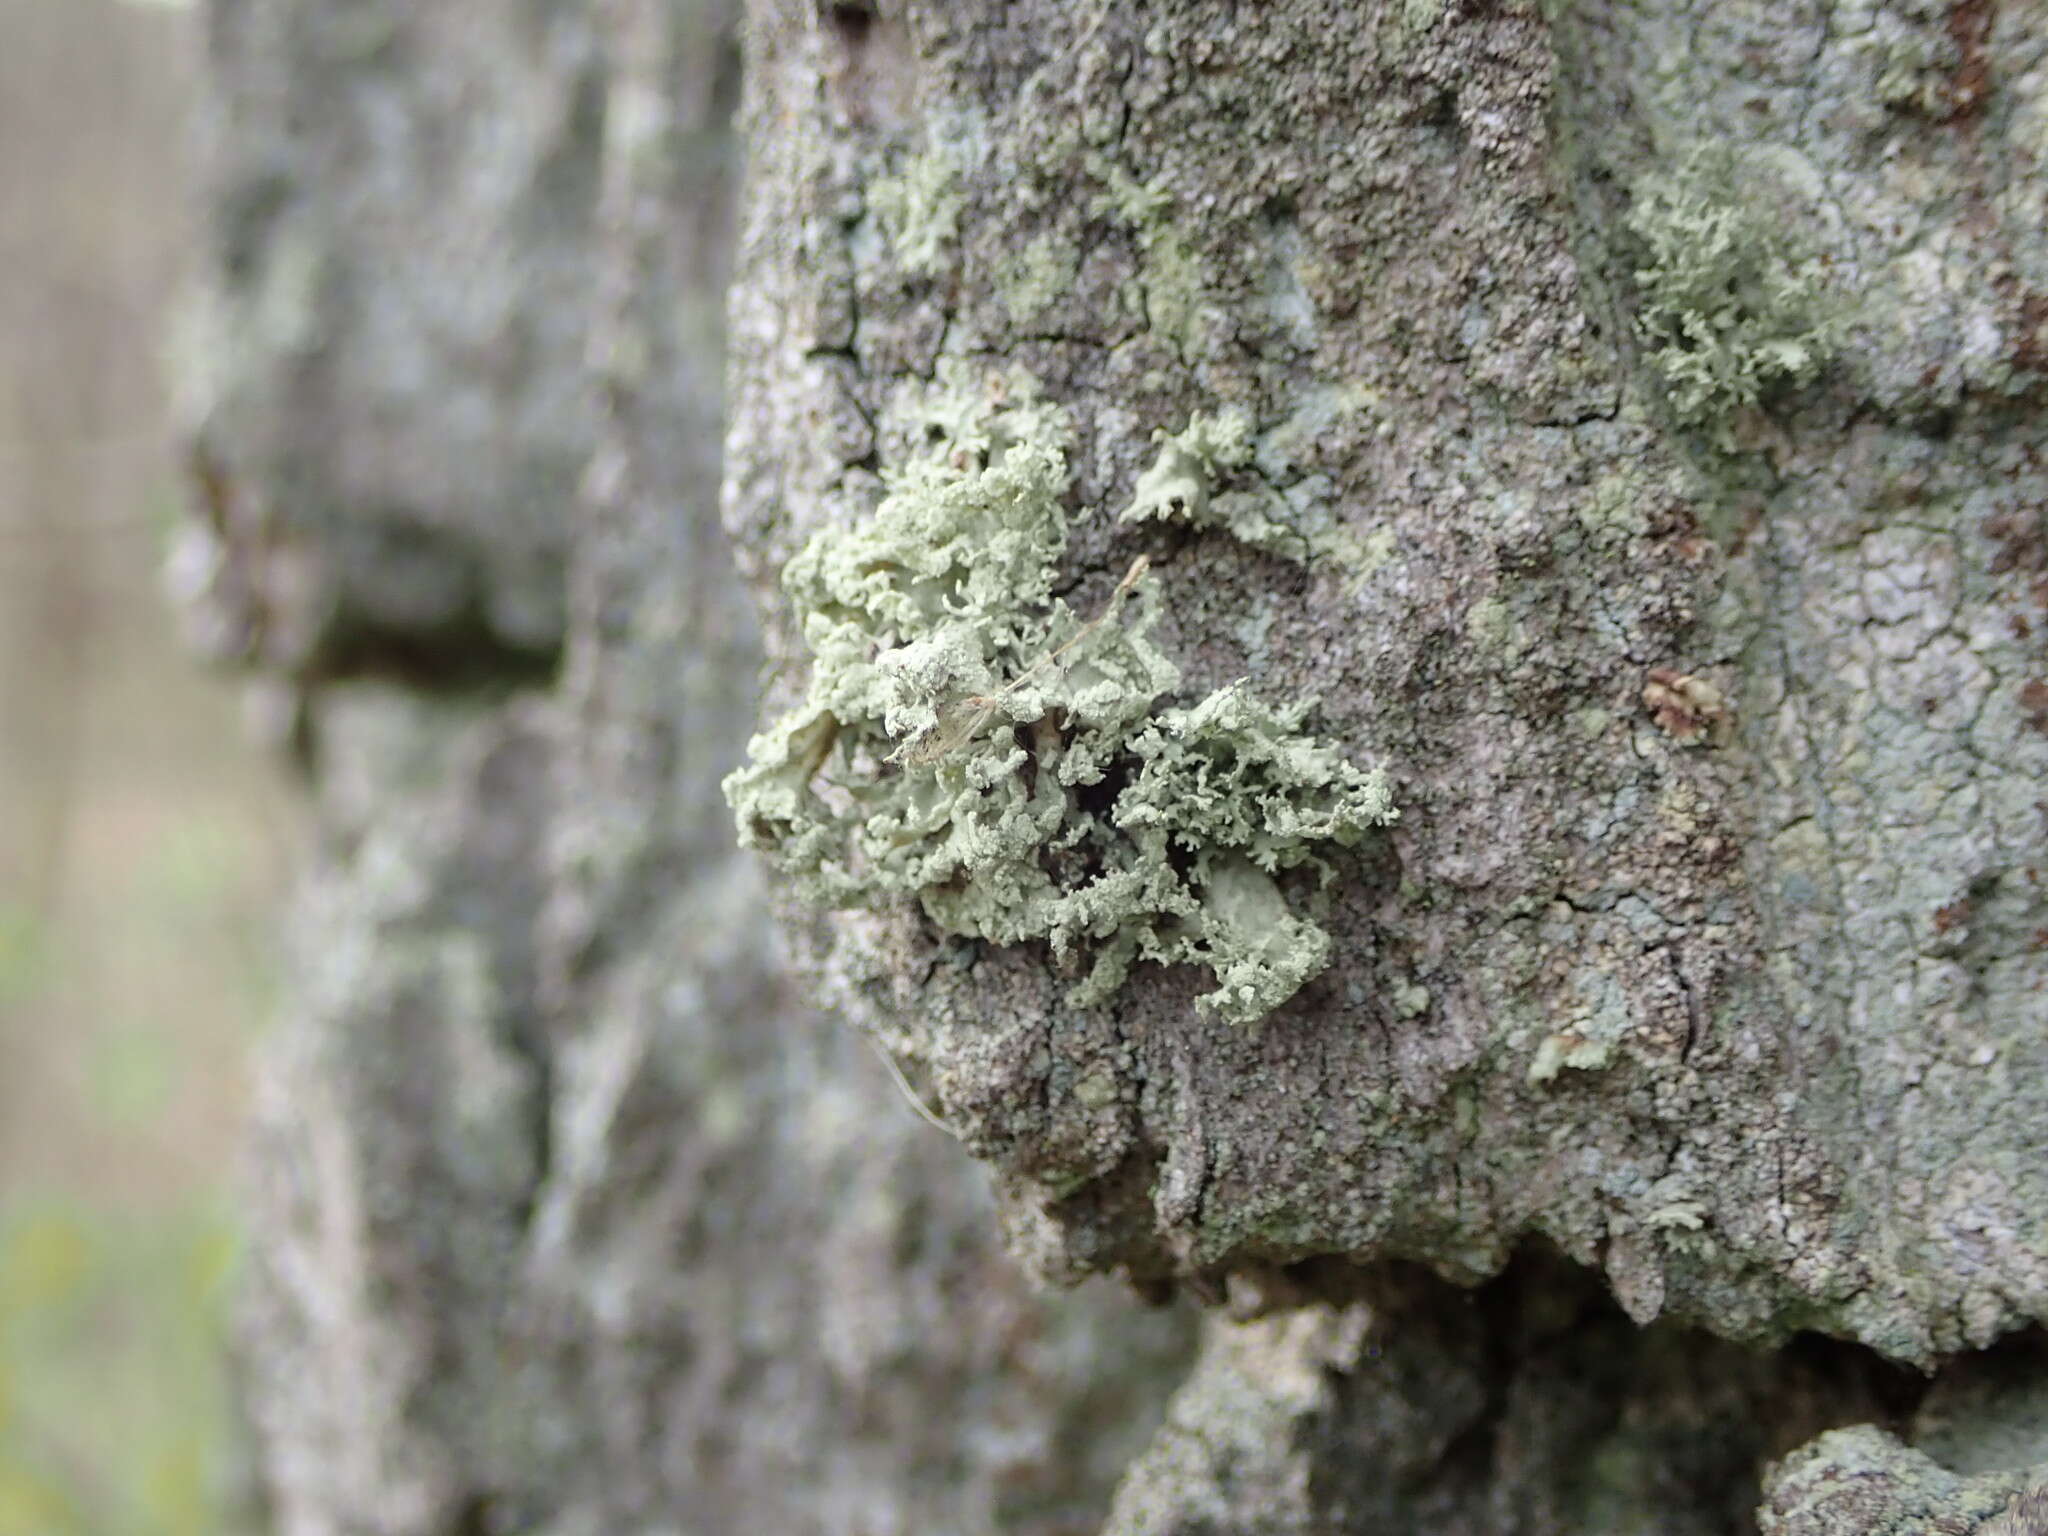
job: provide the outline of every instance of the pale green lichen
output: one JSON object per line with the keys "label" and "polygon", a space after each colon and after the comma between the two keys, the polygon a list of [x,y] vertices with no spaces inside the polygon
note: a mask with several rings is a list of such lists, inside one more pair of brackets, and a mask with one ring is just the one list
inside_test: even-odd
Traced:
{"label": "pale green lichen", "polygon": [[1528,1069],[1527,1078],[1533,1084],[1549,1083],[1567,1069],[1590,1072],[1602,1070],[1612,1063],[1616,1042],[1606,1038],[1590,1038],[1572,1032],[1548,1035],[1541,1041]]}
{"label": "pale green lichen", "polygon": [[897,261],[912,274],[933,275],[942,268],[945,248],[957,239],[964,198],[959,183],[975,157],[965,120],[944,119],[933,122],[925,147],[907,159],[899,171],[876,178],[867,188],[866,204],[888,238]]}
{"label": "pale green lichen", "polygon": [[1837,339],[1816,260],[1797,258],[1789,241],[1736,171],[1734,155],[1722,147],[1702,147],[1685,154],[1673,172],[1647,174],[1634,185],[1628,227],[1641,245],[1643,261],[1634,274],[1640,301],[1638,324],[1675,416],[1692,425],[1706,424],[1734,409],[1758,405],[1772,390],[1811,383],[1831,357]]}
{"label": "pale green lichen", "polygon": [[1014,323],[1024,324],[1036,319],[1073,288],[1078,269],[1079,256],[1070,242],[1053,235],[1040,235],[1003,259],[995,270],[997,293]]}
{"label": "pale green lichen", "polygon": [[1574,990],[1584,999],[1584,1009],[1558,1029],[1546,1034],[1539,1043],[1526,1074],[1532,1085],[1553,1082],[1563,1071],[1598,1072],[1611,1066],[1634,1024],[1611,969],[1595,962],[1573,973]]}
{"label": "pale green lichen", "polygon": [[1506,603],[1494,596],[1476,600],[1466,611],[1466,629],[1474,642],[1490,650],[1502,652],[1511,657],[1517,656],[1528,647],[1523,628]]}
{"label": "pale green lichen", "polygon": [[1630,471],[1603,476],[1592,489],[1592,495],[1576,507],[1576,520],[1588,543],[1595,549],[1604,553],[1613,551],[1648,532],[1649,520],[1645,505],[1646,494],[1638,476]]}
{"label": "pale green lichen", "polygon": [[1131,505],[1119,515],[1123,522],[1162,521],[1198,528],[1220,530],[1248,545],[1301,559],[1309,552],[1308,541],[1297,531],[1271,514],[1284,504],[1270,491],[1243,490],[1219,494],[1218,482],[1251,463],[1253,452],[1251,422],[1247,414],[1233,408],[1215,415],[1193,414],[1182,433],[1155,432],[1159,452],[1153,464],[1139,477]]}
{"label": "pale green lichen", "polygon": [[1391,999],[1397,1016],[1404,1019],[1417,1018],[1428,1012],[1432,1002],[1432,995],[1427,987],[1412,981],[1403,981],[1396,984],[1392,990]]}
{"label": "pale green lichen", "polygon": [[1963,58],[1951,29],[1949,0],[1904,0],[1876,11],[1870,19],[1873,24],[1848,42],[1848,56],[1860,60],[1870,79],[1872,96],[1888,108],[1944,121],[1966,104],[1957,100],[1955,77]]}
{"label": "pale green lichen", "polygon": [[1697,1234],[1706,1224],[1708,1207],[1699,1199],[1687,1197],[1672,1200],[1654,1207],[1642,1218],[1644,1227],[1652,1231],[1680,1231]]}
{"label": "pale green lichen", "polygon": [[1137,243],[1140,260],[1137,287],[1143,313],[1152,332],[1170,342],[1184,358],[1200,349],[1205,285],[1201,260],[1172,216],[1173,196],[1157,181],[1141,183],[1105,156],[1091,156],[1090,169],[1106,188],[1094,201],[1093,209],[1129,227]]}
{"label": "pale green lichen", "polygon": [[951,370],[905,403],[911,452],[865,524],[820,532],[788,565],[784,578],[815,665],[804,702],[750,745],[750,763],[725,782],[745,845],[765,850],[805,899],[822,906],[872,908],[914,898],[942,932],[1005,945],[1044,940],[1062,962],[1089,962],[1072,1000],[1081,1007],[1106,1001],[1138,960],[1205,965],[1218,984],[1199,1001],[1204,1009],[1241,1023],[1266,1015],[1329,963],[1330,936],[1295,910],[1281,880],[1294,870],[1312,901],[1335,875],[1325,855],[1396,819],[1382,771],[1363,772],[1302,728],[1309,705],[1269,706],[1234,684],[1187,708],[1168,704],[1180,672],[1153,642],[1157,586],[1141,559],[1088,618],[1053,592],[1068,536],[1068,423],[1018,374],[981,385]]}
{"label": "pale green lichen", "polygon": [[1393,8],[1389,13],[1394,21],[1397,46],[1405,49],[1422,40],[1439,21],[1447,8],[1446,0],[1402,0],[1401,4]]}
{"label": "pale green lichen", "polygon": [[1302,562],[1325,561],[1346,572],[1353,592],[1396,556],[1394,531],[1383,527],[1362,531],[1338,510],[1334,483],[1316,466],[1319,445],[1356,427],[1353,418],[1375,414],[1382,404],[1379,392],[1361,380],[1304,389],[1288,417],[1256,434],[1248,417],[1231,408],[1213,417],[1196,414],[1181,434],[1154,433],[1160,452],[1140,481],[1132,506],[1122,516],[1131,521],[1162,520],[1220,531],[1266,552]]}

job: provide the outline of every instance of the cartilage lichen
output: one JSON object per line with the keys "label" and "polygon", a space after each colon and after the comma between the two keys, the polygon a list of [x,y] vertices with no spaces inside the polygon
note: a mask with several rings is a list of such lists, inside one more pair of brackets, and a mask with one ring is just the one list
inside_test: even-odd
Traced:
{"label": "cartilage lichen", "polygon": [[1627,225],[1641,245],[1644,262],[1634,273],[1640,300],[1638,326],[1666,386],[1672,410],[1682,420],[1700,425],[1731,409],[1756,405],[1771,388],[1810,383],[1830,357],[1837,337],[1823,297],[1817,261],[1796,259],[1788,241],[1744,193],[1731,151],[1711,146],[1690,151],[1673,172],[1648,174],[1636,181]]}
{"label": "cartilage lichen", "polygon": [[1235,683],[1188,707],[1170,704],[1181,674],[1154,643],[1158,583],[1141,557],[1087,615],[1053,591],[1068,538],[1068,421],[1020,374],[979,382],[954,369],[906,401],[911,451],[866,523],[819,532],[784,571],[814,665],[804,702],[749,745],[750,763],[725,781],[744,845],[764,850],[815,905],[870,908],[914,898],[941,931],[1004,945],[1045,940],[1059,960],[1088,962],[1072,1000],[1083,1007],[1107,1000],[1138,960],[1205,965],[1217,980],[1202,1007],[1243,1023],[1268,1014],[1328,963],[1331,939],[1282,889],[1291,870],[1311,900],[1335,875],[1325,855],[1396,819],[1382,771],[1363,771],[1302,729],[1309,705],[1269,706]]}

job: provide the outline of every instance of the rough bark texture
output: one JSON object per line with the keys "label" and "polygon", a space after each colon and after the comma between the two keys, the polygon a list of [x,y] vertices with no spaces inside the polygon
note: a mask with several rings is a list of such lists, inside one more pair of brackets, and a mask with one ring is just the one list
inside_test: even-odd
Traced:
{"label": "rough bark texture", "polygon": [[[1063,1282],[1106,1273],[1229,1305],[1107,1519],[1114,1534],[1342,1531],[2029,1531],[2028,1468],[2048,1466],[2037,1358],[2011,1336],[2048,1313],[2048,902],[2040,883],[2048,741],[2048,427],[2048,15],[2032,0],[1860,3],[1093,0],[750,0],[725,502],[735,574],[710,513],[724,163],[709,146],[734,76],[713,15],[682,0],[328,7],[306,0],[215,0],[222,101],[221,300],[203,452],[212,638],[292,681],[322,812],[294,1004],[268,1086],[249,1360],[276,1504],[291,1531],[1092,1530],[1181,1358],[1182,1324],[1114,1293],[1032,1299],[996,1244]],[[1187,686],[1321,699],[1320,729],[1392,775],[1401,821],[1347,858],[1329,917],[1335,963],[1254,1026],[1204,1019],[1194,972],[1146,967],[1105,1007],[1078,1010],[1054,955],[940,934],[915,910],[787,917],[803,980],[862,1035],[792,995],[714,789],[750,721],[756,646],[738,575],[762,598],[774,709],[803,687],[803,635],[775,576],[809,537],[869,517],[905,453],[896,400],[960,367],[1028,372],[1075,426],[1071,602],[1095,612],[1138,553],[1150,556]],[[1228,485],[1288,531],[1283,554],[1199,530],[1116,523],[1163,430],[1230,406],[1252,421],[1254,455]],[[903,1108],[875,1051],[902,1062],[999,1186],[990,1208],[963,1153]]]}
{"label": "rough bark texture", "polygon": [[1447,1304],[1441,1283],[1403,1268],[1356,1281],[1349,1302],[1291,1311],[1240,1327],[1218,1328],[1158,1437],[1124,1481],[1108,1536],[1181,1536],[1200,1531],[1307,1533],[1395,1530],[1716,1533],[1747,1529],[1759,1466],[1846,1416],[1892,1420],[1918,1383],[1862,1351],[1812,1340],[1779,1355],[1756,1354],[1694,1330],[1636,1327],[1596,1285],[1555,1257],[1528,1254],[1475,1294]]}
{"label": "rough bark texture", "polygon": [[[1055,1277],[1113,1270],[1262,1308],[1322,1295],[1347,1268],[1407,1260],[1469,1286],[1537,1238],[1598,1273],[1635,1324],[1669,1318],[1759,1347],[1814,1329],[1923,1368],[2048,1316],[2048,895],[2044,895],[2043,369],[2048,363],[2048,19],[2037,4],[1280,4],[752,3],[752,169],[740,256],[728,510],[793,692],[806,664],[799,623],[772,578],[807,538],[869,517],[904,453],[891,402],[959,361],[988,373],[1021,365],[1074,420],[1075,606],[1095,610],[1138,552],[1150,553],[1191,690],[1247,676],[1271,697],[1320,696],[1327,731],[1393,774],[1401,822],[1354,861],[1332,915],[1336,962],[1274,1015],[1247,1029],[1200,1017],[1193,971],[1149,971],[1099,1009],[1066,1003],[1075,976],[1042,947],[964,943],[901,907],[814,926],[807,962],[828,996],[921,1073],[973,1151],[999,1169],[1014,1246]],[[1225,1513],[1168,1440],[1127,1487],[1118,1530],[1239,1530],[1293,1487],[1300,1529],[1350,1529],[1319,1500],[1304,1431],[1358,1360],[1354,1318],[1217,1333],[1174,1422],[1228,1424],[1199,1441]],[[1253,464],[1233,481],[1299,537],[1295,560],[1211,532],[1135,532],[1115,519],[1155,452],[1152,433],[1231,406],[1254,422]],[[1508,1505],[1536,1490],[1506,1453],[1484,1458]],[[1500,1503],[1443,1529],[1522,1529]],[[1475,1419],[1500,1446],[1514,1419],[1497,1395]],[[1849,1391],[1808,1427],[1869,1412]],[[1765,1410],[1762,1442],[1799,1417]]]}
{"label": "rough bark texture", "polygon": [[[248,0],[215,7],[224,282],[235,368],[205,427],[209,474],[236,499],[215,533],[215,632],[326,636],[260,654],[300,691],[321,841],[295,923],[292,999],[263,1078],[245,1364],[276,1528],[294,1533],[1087,1531],[1100,1520],[1114,1475],[1144,1439],[1187,1346],[1184,1317],[1134,1311],[1114,1290],[1047,1300],[1002,1256],[982,1174],[910,1111],[861,1037],[806,1008],[782,979],[757,867],[737,854],[717,790],[751,719],[759,642],[717,524],[720,290],[727,259],[737,58],[727,14],[715,5],[622,0],[599,11],[488,0],[423,8]],[[468,620],[503,603],[555,619],[496,644]],[[263,328],[286,301],[304,306],[287,336]]]}
{"label": "rough bark texture", "polygon": [[[1202,1023],[1188,1006],[1193,975],[1151,974],[1106,1009],[1075,1013],[1046,955],[1020,948],[925,972],[940,944],[912,918],[839,922],[823,971],[895,1048],[924,1060],[975,1149],[1000,1167],[1050,1269],[1210,1275],[1319,1254],[1414,1257],[1467,1281],[1492,1273],[1530,1232],[1601,1268],[1638,1321],[1668,1313],[1761,1342],[1814,1326],[1923,1362],[2048,1312],[2043,1240],[2042,817],[2035,448],[2044,192],[2031,167],[2048,104],[2039,10],[2006,5],[1971,37],[1987,94],[1947,122],[1872,101],[1894,35],[1940,59],[1950,37],[1889,12],[1850,34],[1834,8],[1534,7],[1126,6],[905,5],[857,28],[792,1],[755,6],[757,157],[738,298],[732,521],[764,574],[814,529],[865,515],[890,392],[949,357],[1022,362],[1077,420],[1076,501],[1114,510],[1152,456],[1151,431],[1233,404],[1258,424],[1258,461],[1313,550],[1295,564],[1206,533],[1154,550],[1191,686],[1246,676],[1278,698],[1313,693],[1354,756],[1391,766],[1403,819],[1339,898],[1337,964],[1258,1028]],[[1680,200],[1748,208],[1819,263],[1812,301],[1839,333],[1821,381],[1771,414],[1733,407],[1686,434],[1635,336],[1628,188],[1656,171],[1698,178]],[[910,269],[862,199],[878,176],[936,143],[951,153],[953,246],[935,274]],[[1077,252],[1075,273],[1026,325],[1003,288],[1008,255],[1043,234]],[[1104,515],[1082,521],[1074,579],[1112,580],[1147,541]],[[1133,230],[1104,197],[1119,173],[1156,189],[1164,227]],[[1687,166],[1689,142],[1734,155],[1727,185]]]}

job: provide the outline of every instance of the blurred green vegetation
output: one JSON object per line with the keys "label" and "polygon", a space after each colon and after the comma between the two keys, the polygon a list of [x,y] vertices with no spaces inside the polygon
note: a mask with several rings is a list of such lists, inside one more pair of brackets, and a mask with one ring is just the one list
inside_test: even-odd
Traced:
{"label": "blurred green vegetation", "polygon": [[[223,1347],[240,1235],[233,1211],[233,1153],[245,1086],[241,1059],[270,991],[266,959],[277,861],[253,823],[238,826],[229,807],[186,804],[173,774],[146,813],[156,833],[103,850],[91,835],[73,837],[64,895],[51,915],[0,892],[0,1536],[206,1536],[243,1530],[245,1448],[239,1444]],[[73,804],[84,818],[124,776],[86,765]]]}
{"label": "blurred green vegetation", "polygon": [[242,738],[232,692],[183,656],[157,582],[168,507],[182,494],[161,341],[189,272],[200,209],[184,150],[197,79],[198,14],[98,0],[0,0],[0,1536],[223,1536],[247,1530],[243,1449],[223,1345],[239,1240],[233,1190],[249,1048],[270,999],[270,952],[294,812],[275,773]]}
{"label": "blurred green vegetation", "polygon": [[35,911],[24,904],[0,899],[0,1006],[27,1002],[41,986],[46,968],[45,953],[47,942],[42,921]]}
{"label": "blurred green vegetation", "polygon": [[218,1201],[195,1198],[144,1219],[107,1213],[67,1195],[17,1201],[0,1226],[0,1536],[94,1536],[105,1531],[207,1536],[227,1528],[224,1506],[231,1498],[233,1446],[221,1429],[230,1419],[219,1329],[236,1252],[236,1227]]}

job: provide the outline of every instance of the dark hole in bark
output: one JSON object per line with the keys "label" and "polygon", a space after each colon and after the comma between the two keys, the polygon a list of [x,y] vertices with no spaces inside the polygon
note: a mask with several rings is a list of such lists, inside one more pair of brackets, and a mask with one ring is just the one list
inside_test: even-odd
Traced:
{"label": "dark hole in bark", "polygon": [[867,44],[877,18],[872,6],[849,2],[830,4],[825,11],[826,23],[843,48],[850,53],[858,53]]}
{"label": "dark hole in bark", "polygon": [[[1624,1316],[1601,1279],[1539,1240],[1524,1245],[1501,1276],[1467,1292],[1414,1265],[1397,1262],[1360,1270],[1326,1258],[1289,1266],[1269,1286],[1284,1305],[1318,1297],[1340,1306],[1363,1299],[1373,1313],[1372,1333],[1356,1366],[1330,1376],[1330,1406],[1300,1432],[1310,1453],[1312,1504],[1331,1530],[1383,1529],[1403,1509],[1438,1509],[1441,1527],[1492,1531],[1583,1529],[1585,1512],[1622,1500],[1661,1511],[1654,1528],[1674,1536],[1732,1536],[1752,1532],[1763,1466],[1827,1429],[1865,1421],[1902,1433],[1928,1391],[1926,1379],[1855,1345],[1802,1333],[1775,1351],[1753,1350],[1668,1321],[1641,1328]],[[1500,1523],[1487,1506],[1511,1489],[1521,1523]]]}

